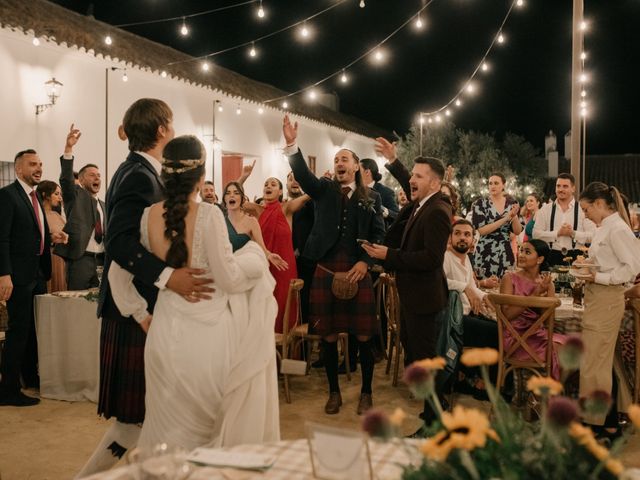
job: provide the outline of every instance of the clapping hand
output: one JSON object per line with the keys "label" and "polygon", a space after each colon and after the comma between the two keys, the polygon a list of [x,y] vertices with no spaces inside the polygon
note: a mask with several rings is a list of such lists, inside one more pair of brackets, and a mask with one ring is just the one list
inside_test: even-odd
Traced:
{"label": "clapping hand", "polygon": [[512,219],[518,216],[520,211],[520,207],[518,203],[514,203],[511,207],[509,214],[509,218]]}
{"label": "clapping hand", "polygon": [[287,147],[288,146],[295,144],[297,136],[298,123],[296,122],[292,124],[289,118],[286,114],[283,121],[283,132],[285,139]]}
{"label": "clapping hand", "polygon": [[550,285],[552,281],[551,273],[547,272],[542,272],[540,278],[536,282],[536,287],[534,291],[534,295],[539,296],[546,296],[549,290]]}
{"label": "clapping hand", "polygon": [[52,232],[51,235],[51,239],[52,243],[57,244],[67,244],[69,238],[68,234],[62,231],[58,232]]}
{"label": "clapping hand", "polygon": [[389,161],[389,163],[393,163],[397,158],[397,151],[395,142],[392,143],[382,137],[378,137],[375,139],[376,143],[374,147],[376,152],[381,155]]}
{"label": "clapping hand", "polygon": [[564,223],[560,228],[557,235],[560,236],[567,236],[571,237],[573,234],[573,228],[570,224],[566,223]]}
{"label": "clapping hand", "polygon": [[73,148],[77,143],[81,135],[81,131],[75,128],[74,124],[71,124],[68,135],[67,134],[66,141],[64,151],[65,154],[72,154]]}

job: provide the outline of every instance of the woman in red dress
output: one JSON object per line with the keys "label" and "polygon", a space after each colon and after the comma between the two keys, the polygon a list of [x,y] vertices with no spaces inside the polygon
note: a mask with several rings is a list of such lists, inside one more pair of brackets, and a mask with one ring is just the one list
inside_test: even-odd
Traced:
{"label": "woman in red dress", "polygon": [[[297,278],[296,262],[292,239],[292,219],[295,212],[301,209],[310,198],[307,194],[295,199],[283,200],[283,185],[277,178],[271,177],[264,182],[263,195],[264,205],[258,205],[254,203],[245,204],[244,208],[257,217],[260,225],[264,242],[267,250],[278,255],[288,264],[288,269],[280,270],[271,265],[270,270],[276,282],[274,293],[278,306],[278,315],[276,319],[275,329],[276,333],[283,333],[283,319],[290,280]],[[289,328],[293,327],[296,317],[297,305],[292,305],[289,318]],[[253,165],[243,167],[243,175],[239,181],[244,182],[251,172]]]}

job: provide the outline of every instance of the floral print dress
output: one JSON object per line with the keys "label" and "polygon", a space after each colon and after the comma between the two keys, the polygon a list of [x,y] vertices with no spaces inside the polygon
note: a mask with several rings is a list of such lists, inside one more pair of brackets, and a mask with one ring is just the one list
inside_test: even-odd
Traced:
{"label": "floral print dress", "polygon": [[[474,269],[479,278],[487,278],[494,275],[500,278],[515,262],[514,254],[510,241],[510,235],[512,231],[511,221],[489,234],[480,236],[476,246],[472,261]],[[502,216],[496,209],[489,198],[481,198],[472,203],[472,223],[476,229],[495,222]],[[514,198],[507,196],[503,213],[508,212],[512,205],[516,202]]]}

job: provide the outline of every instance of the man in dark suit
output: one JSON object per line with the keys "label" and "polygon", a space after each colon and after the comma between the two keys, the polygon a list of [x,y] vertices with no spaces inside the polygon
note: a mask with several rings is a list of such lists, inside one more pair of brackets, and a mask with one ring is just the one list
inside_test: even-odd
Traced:
{"label": "man in dark suit", "polygon": [[7,302],[8,326],[1,364],[0,405],[29,406],[39,403],[38,399],[24,395],[21,391],[21,375],[27,387],[38,387],[37,358],[37,345],[35,333],[33,302],[35,295],[46,293],[46,283],[51,274],[50,242],[64,240],[58,237],[51,238],[41,202],[36,190],[42,174],[42,162],[34,149],[19,151],[14,160],[15,164],[16,181],[0,190],[0,299]]}
{"label": "man in dark suit", "polygon": [[59,178],[67,221],[64,228],[69,237],[68,243],[57,245],[54,252],[66,260],[67,284],[69,290],[83,290],[96,287],[100,284],[97,274],[97,267],[104,265],[104,242],[107,222],[104,203],[97,196],[101,187],[101,177],[98,167],[93,164],[87,164],[80,169],[78,175],[79,185],[75,183],[73,172],[74,162],[73,149],[82,134],[72,123],[66,139],[64,154],[60,157],[61,173]]}
{"label": "man in dark suit", "polygon": [[[444,175],[444,165],[441,160],[430,157],[416,157],[411,177],[404,166],[396,158],[394,149],[386,157],[392,160],[389,169],[402,183],[409,179],[413,208],[407,220],[399,248],[395,249],[382,245],[362,246],[370,256],[384,261],[385,268],[396,272],[396,280],[401,306],[401,338],[404,348],[407,363],[436,356],[436,347],[440,331],[442,311],[446,309],[448,298],[448,287],[443,268],[444,257],[451,229],[451,205],[440,191],[441,182]],[[422,417],[428,424],[435,418],[435,414],[426,400]]]}
{"label": "man in dark suit", "polygon": [[399,212],[399,208],[396,201],[396,195],[392,189],[380,183],[382,176],[379,172],[378,164],[375,160],[368,158],[360,159],[360,164],[362,168],[362,175],[364,184],[375,191],[381,196],[383,217],[387,227],[394,222]]}
{"label": "man in dark suit", "polygon": [[173,269],[147,250],[140,242],[140,221],[145,208],[164,199],[160,173],[163,147],[174,137],[171,110],[163,100],[144,98],[133,103],[126,112],[119,133],[121,139],[128,139],[130,152],[126,160],[119,166],[110,182],[106,197],[107,231],[104,273],[100,291],[97,316],[102,317],[100,349],[100,384],[98,413],[106,418],[116,417],[117,421],[109,428],[92,456],[77,477],[81,478],[112,467],[126,451],[136,445],[145,413],[144,347],[151,316],[138,323],[133,317],[122,317],[113,299],[108,280],[108,273],[112,260],[134,275],[134,285],[138,292],[148,302],[148,311],[153,312],[159,289],[169,288],[192,302],[208,297],[210,279],[200,279],[193,277],[204,272],[199,269],[184,268]]}
{"label": "man in dark suit", "polygon": [[[361,414],[372,406],[371,386],[374,364],[370,338],[380,330],[377,322],[372,280],[367,268],[374,262],[359,246],[358,239],[376,243],[382,240],[384,233],[380,196],[362,183],[358,157],[350,150],[342,149],[337,152],[334,159],[334,179],[318,178],[310,171],[296,143],[297,133],[297,124],[290,124],[289,117],[284,117],[283,131],[286,142],[285,154],[289,156],[289,162],[295,178],[303,189],[313,200],[315,211],[315,220],[302,254],[318,264],[314,272],[310,295],[310,320],[315,332],[322,336],[322,351],[330,392],[325,409],[326,414],[337,414],[342,403],[338,380],[338,358],[336,341],[338,333],[347,332],[357,337],[362,371],[362,386],[357,412]],[[330,288],[336,272],[346,272],[347,281],[358,285],[357,295],[349,300],[337,299]]]}

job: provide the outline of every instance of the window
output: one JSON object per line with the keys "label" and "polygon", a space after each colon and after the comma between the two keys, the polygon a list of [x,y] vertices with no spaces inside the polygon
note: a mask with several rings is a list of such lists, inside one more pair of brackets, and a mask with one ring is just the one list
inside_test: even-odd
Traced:
{"label": "window", "polygon": [[0,161],[0,188],[4,187],[14,182],[16,178],[15,175],[14,162]]}

